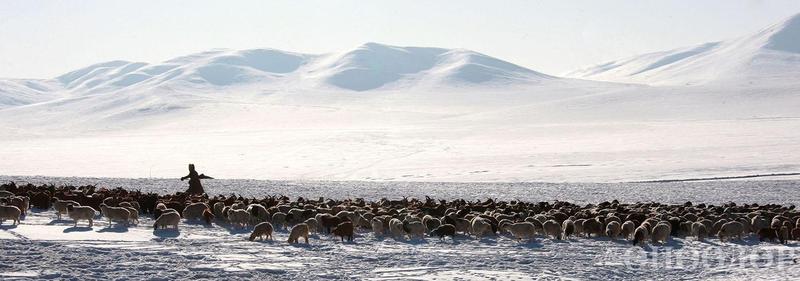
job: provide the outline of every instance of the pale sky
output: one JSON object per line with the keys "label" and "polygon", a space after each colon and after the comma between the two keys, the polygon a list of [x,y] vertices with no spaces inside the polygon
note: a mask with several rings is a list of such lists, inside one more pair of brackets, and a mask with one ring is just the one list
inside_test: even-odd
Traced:
{"label": "pale sky", "polygon": [[558,75],[573,69],[633,55],[737,37],[759,30],[800,12],[800,0],[746,0],[596,1],[535,1],[529,0],[509,1],[432,1],[428,0],[380,1],[375,0],[349,1],[265,1],[188,1],[74,1],[0,0],[0,78],[51,78],[75,69],[99,62],[118,59],[149,62],[159,62],[173,57],[215,48],[246,49],[266,47],[308,53],[322,53],[348,50],[369,41],[402,46],[426,46],[470,49],[546,73]]}

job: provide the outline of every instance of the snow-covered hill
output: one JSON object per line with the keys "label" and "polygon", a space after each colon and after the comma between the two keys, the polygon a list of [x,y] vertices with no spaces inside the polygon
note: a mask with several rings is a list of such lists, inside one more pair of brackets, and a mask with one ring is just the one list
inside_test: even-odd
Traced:
{"label": "snow-covered hill", "polygon": [[[350,51],[320,55],[301,54],[271,49],[233,50],[215,50],[184,56],[153,64],[118,60],[100,63],[66,73],[46,82],[56,86],[45,90],[55,91],[66,91],[76,95],[104,93],[126,90],[147,90],[159,87],[227,87],[260,84],[267,87],[276,85],[297,89],[320,88],[334,88],[344,90],[363,91],[395,86],[409,87],[422,86],[461,86],[495,82],[507,84],[512,82],[523,83],[556,78],[469,50],[414,47],[400,47],[371,43],[367,43]],[[31,91],[41,91],[46,89],[31,86]],[[2,88],[11,88],[4,84]]]}
{"label": "snow-covered hill", "polygon": [[800,14],[754,34],[733,40],[709,43],[662,52],[651,53],[601,64],[572,72],[566,76],[588,79],[621,82],[643,83],[653,85],[686,85],[709,84],[726,85],[739,87],[789,84],[799,86],[800,82],[794,77],[800,77]]}

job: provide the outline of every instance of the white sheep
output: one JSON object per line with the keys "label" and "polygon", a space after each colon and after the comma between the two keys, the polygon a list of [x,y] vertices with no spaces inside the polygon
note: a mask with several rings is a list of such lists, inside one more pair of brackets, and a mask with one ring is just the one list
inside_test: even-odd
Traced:
{"label": "white sheep", "polygon": [[620,234],[622,230],[621,224],[617,221],[610,221],[606,226],[605,234],[612,239],[616,239]]}
{"label": "white sheep", "polygon": [[68,206],[79,206],[81,205],[77,202],[72,200],[59,200],[57,197],[53,202],[53,207],[56,212],[57,217],[58,221],[62,219],[62,214],[67,214],[68,212]]}
{"label": "white sheep", "polygon": [[165,228],[171,226],[175,229],[177,229],[181,219],[180,215],[176,212],[167,212],[161,214],[156,220],[153,225],[154,229]]}
{"label": "white sheep", "polygon": [[475,235],[477,239],[478,238],[482,237],[485,233],[490,232],[491,232],[491,223],[486,219],[480,217],[476,217],[472,219],[471,226],[471,234]]}
{"label": "white sheep", "polygon": [[526,239],[530,239],[534,237],[536,232],[536,227],[533,223],[527,222],[522,222],[518,223],[511,224],[506,226],[506,230],[510,232],[514,238],[515,237],[518,240]]}
{"label": "white sheep", "polygon": [[89,206],[71,205],[67,205],[67,216],[74,220],[74,226],[77,227],[79,220],[87,220],[89,223],[89,227],[93,227],[93,220],[96,214],[96,210]]}
{"label": "white sheep", "polygon": [[129,219],[132,223],[137,224],[139,223],[139,214],[138,209],[137,209],[133,207],[123,207],[126,209],[130,212],[130,216]]}
{"label": "white sheep", "polygon": [[292,244],[295,243],[299,243],[299,238],[302,237],[304,238],[306,244],[310,243],[309,242],[308,238],[309,234],[308,224],[307,226],[305,223],[301,223],[296,225],[291,229],[290,234],[288,239],[288,243]]}
{"label": "white sheep", "polygon": [[750,225],[751,225],[751,231],[755,233],[758,233],[761,229],[770,228],[770,221],[768,221],[763,217],[759,215],[752,217]]}
{"label": "white sheep", "polygon": [[644,225],[641,225],[635,229],[633,237],[633,245],[638,245],[636,244],[644,245],[649,236],[649,232],[648,228]]}
{"label": "white sheep", "polygon": [[360,221],[360,215],[350,211],[341,211],[336,214],[336,216],[342,219],[349,219],[353,224],[354,225],[359,225]]}
{"label": "white sheep", "polygon": [[310,218],[304,221],[304,223],[308,225],[310,234],[311,233],[318,233],[320,228],[319,225],[319,224],[315,218]]}
{"label": "white sheep", "polygon": [[743,224],[737,221],[732,221],[724,224],[720,229],[717,234],[720,240],[720,241],[724,241],[724,237],[735,237],[739,240],[741,240],[741,236],[744,230]]}
{"label": "white sheep", "polygon": [[389,223],[389,229],[391,234],[395,239],[399,237],[404,237],[403,222],[396,218],[392,218]]}
{"label": "white sheep", "polygon": [[158,210],[162,210],[167,209],[167,206],[163,203],[159,202],[158,204],[157,202],[156,209]]}
{"label": "white sheep", "polygon": [[660,222],[654,226],[652,231],[651,238],[653,244],[658,243],[664,244],[668,242],[668,238],[670,234],[671,230],[671,225],[668,223],[664,222]]}
{"label": "white sheep", "polygon": [[100,206],[103,216],[107,218],[109,222],[109,226],[112,226],[114,221],[123,222],[125,226],[127,226],[130,218],[130,211],[124,208],[120,207],[110,207],[105,204],[101,204]]}
{"label": "white sheep", "polygon": [[543,228],[546,235],[549,235],[554,237],[555,239],[560,240],[562,231],[561,226],[557,221],[553,220],[548,220],[543,224]]}
{"label": "white sheep", "polygon": [[383,236],[384,232],[384,226],[383,221],[377,218],[373,218],[371,221],[371,226],[372,230],[376,236]]}
{"label": "white sheep", "polygon": [[188,205],[183,209],[182,217],[187,220],[203,220],[203,212],[210,207],[205,203],[201,202],[197,202]]}
{"label": "white sheep", "polygon": [[13,225],[17,225],[21,222],[20,221],[21,212],[19,208],[15,206],[1,205],[0,206],[0,223],[1,223],[5,220],[13,220]]}
{"label": "white sheep", "polygon": [[226,217],[224,213],[223,212],[224,207],[225,209],[225,204],[222,202],[217,202],[212,206],[213,210],[213,214],[218,218],[222,218]]}
{"label": "white sheep", "polygon": [[621,235],[622,235],[624,239],[631,239],[634,232],[636,228],[635,223],[631,221],[625,221],[621,226]]}
{"label": "white sheep", "polygon": [[228,213],[228,219],[231,224],[235,226],[237,226],[241,228],[245,228],[249,220],[249,214],[246,210],[240,209],[231,209]]}
{"label": "white sheep", "polygon": [[423,238],[426,231],[426,227],[425,226],[422,222],[418,221],[415,221],[411,222],[405,222],[403,223],[403,227],[404,231],[408,234],[409,239],[412,239],[417,238],[421,239]]}
{"label": "white sheep", "polygon": [[265,235],[268,239],[272,240],[273,227],[271,223],[267,222],[261,222],[255,226],[253,231],[249,238],[250,241],[254,241],[257,238],[263,240]]}

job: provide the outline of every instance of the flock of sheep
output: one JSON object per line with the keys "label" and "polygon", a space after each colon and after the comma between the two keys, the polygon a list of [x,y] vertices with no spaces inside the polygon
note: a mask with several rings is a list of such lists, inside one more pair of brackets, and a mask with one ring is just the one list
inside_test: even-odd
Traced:
{"label": "flock of sheep", "polygon": [[59,220],[65,214],[77,224],[84,220],[91,227],[98,211],[110,224],[138,224],[140,214],[152,215],[155,220],[152,228],[178,228],[182,221],[200,221],[210,224],[215,223],[241,229],[253,227],[249,240],[271,239],[275,229],[290,229],[288,243],[298,243],[301,237],[306,244],[310,233],[328,233],[351,242],[358,230],[374,232],[375,236],[388,236],[397,239],[420,239],[461,235],[479,238],[490,235],[509,235],[518,240],[525,241],[541,236],[557,239],[567,239],[574,236],[594,237],[603,236],[613,239],[628,239],[634,246],[647,243],[664,244],[672,237],[693,237],[698,240],[716,237],[721,240],[742,239],[754,233],[760,241],[778,241],[782,243],[794,239],[800,239],[800,213],[791,206],[728,203],[724,205],[639,203],[626,204],[615,201],[596,204],[579,205],[561,201],[532,203],[516,201],[499,201],[491,199],[483,201],[412,199],[367,201],[362,199],[291,199],[284,196],[271,196],[259,199],[236,196],[194,196],[181,193],[162,195],[122,189],[98,189],[93,186],[72,187],[38,186],[31,185],[21,186],[11,183],[0,185],[0,220],[12,220],[16,225],[29,208],[54,209]]}

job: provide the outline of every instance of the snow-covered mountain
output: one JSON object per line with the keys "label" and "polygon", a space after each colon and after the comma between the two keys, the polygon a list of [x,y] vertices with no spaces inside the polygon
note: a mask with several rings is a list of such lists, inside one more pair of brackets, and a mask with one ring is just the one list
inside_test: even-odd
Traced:
{"label": "snow-covered mountain", "polygon": [[608,62],[569,73],[565,76],[587,79],[620,82],[627,82],[659,85],[728,84],[734,86],[743,86],[752,85],[757,86],[783,84],[800,84],[794,77],[800,77],[800,13],[780,23],[774,25],[754,34],[733,40],[709,43],[667,51],[646,54],[616,61]]}
{"label": "snow-covered mountain", "polygon": [[[404,87],[427,86],[457,86],[493,83],[525,83],[554,78],[511,63],[468,50],[414,47],[400,47],[371,43],[367,43],[352,50],[340,53],[312,55],[269,49],[235,50],[215,50],[184,56],[153,64],[118,60],[100,63],[66,73],[51,80],[33,82],[29,81],[3,81],[2,90],[20,92],[19,101],[9,101],[2,104],[23,104],[37,99],[25,98],[35,92],[50,91],[64,91],[79,95],[138,89],[151,89],[164,86],[179,87],[228,87],[257,84],[296,88],[334,88],[342,90],[361,91],[389,88],[400,85]],[[35,84],[49,84],[47,89]]]}

